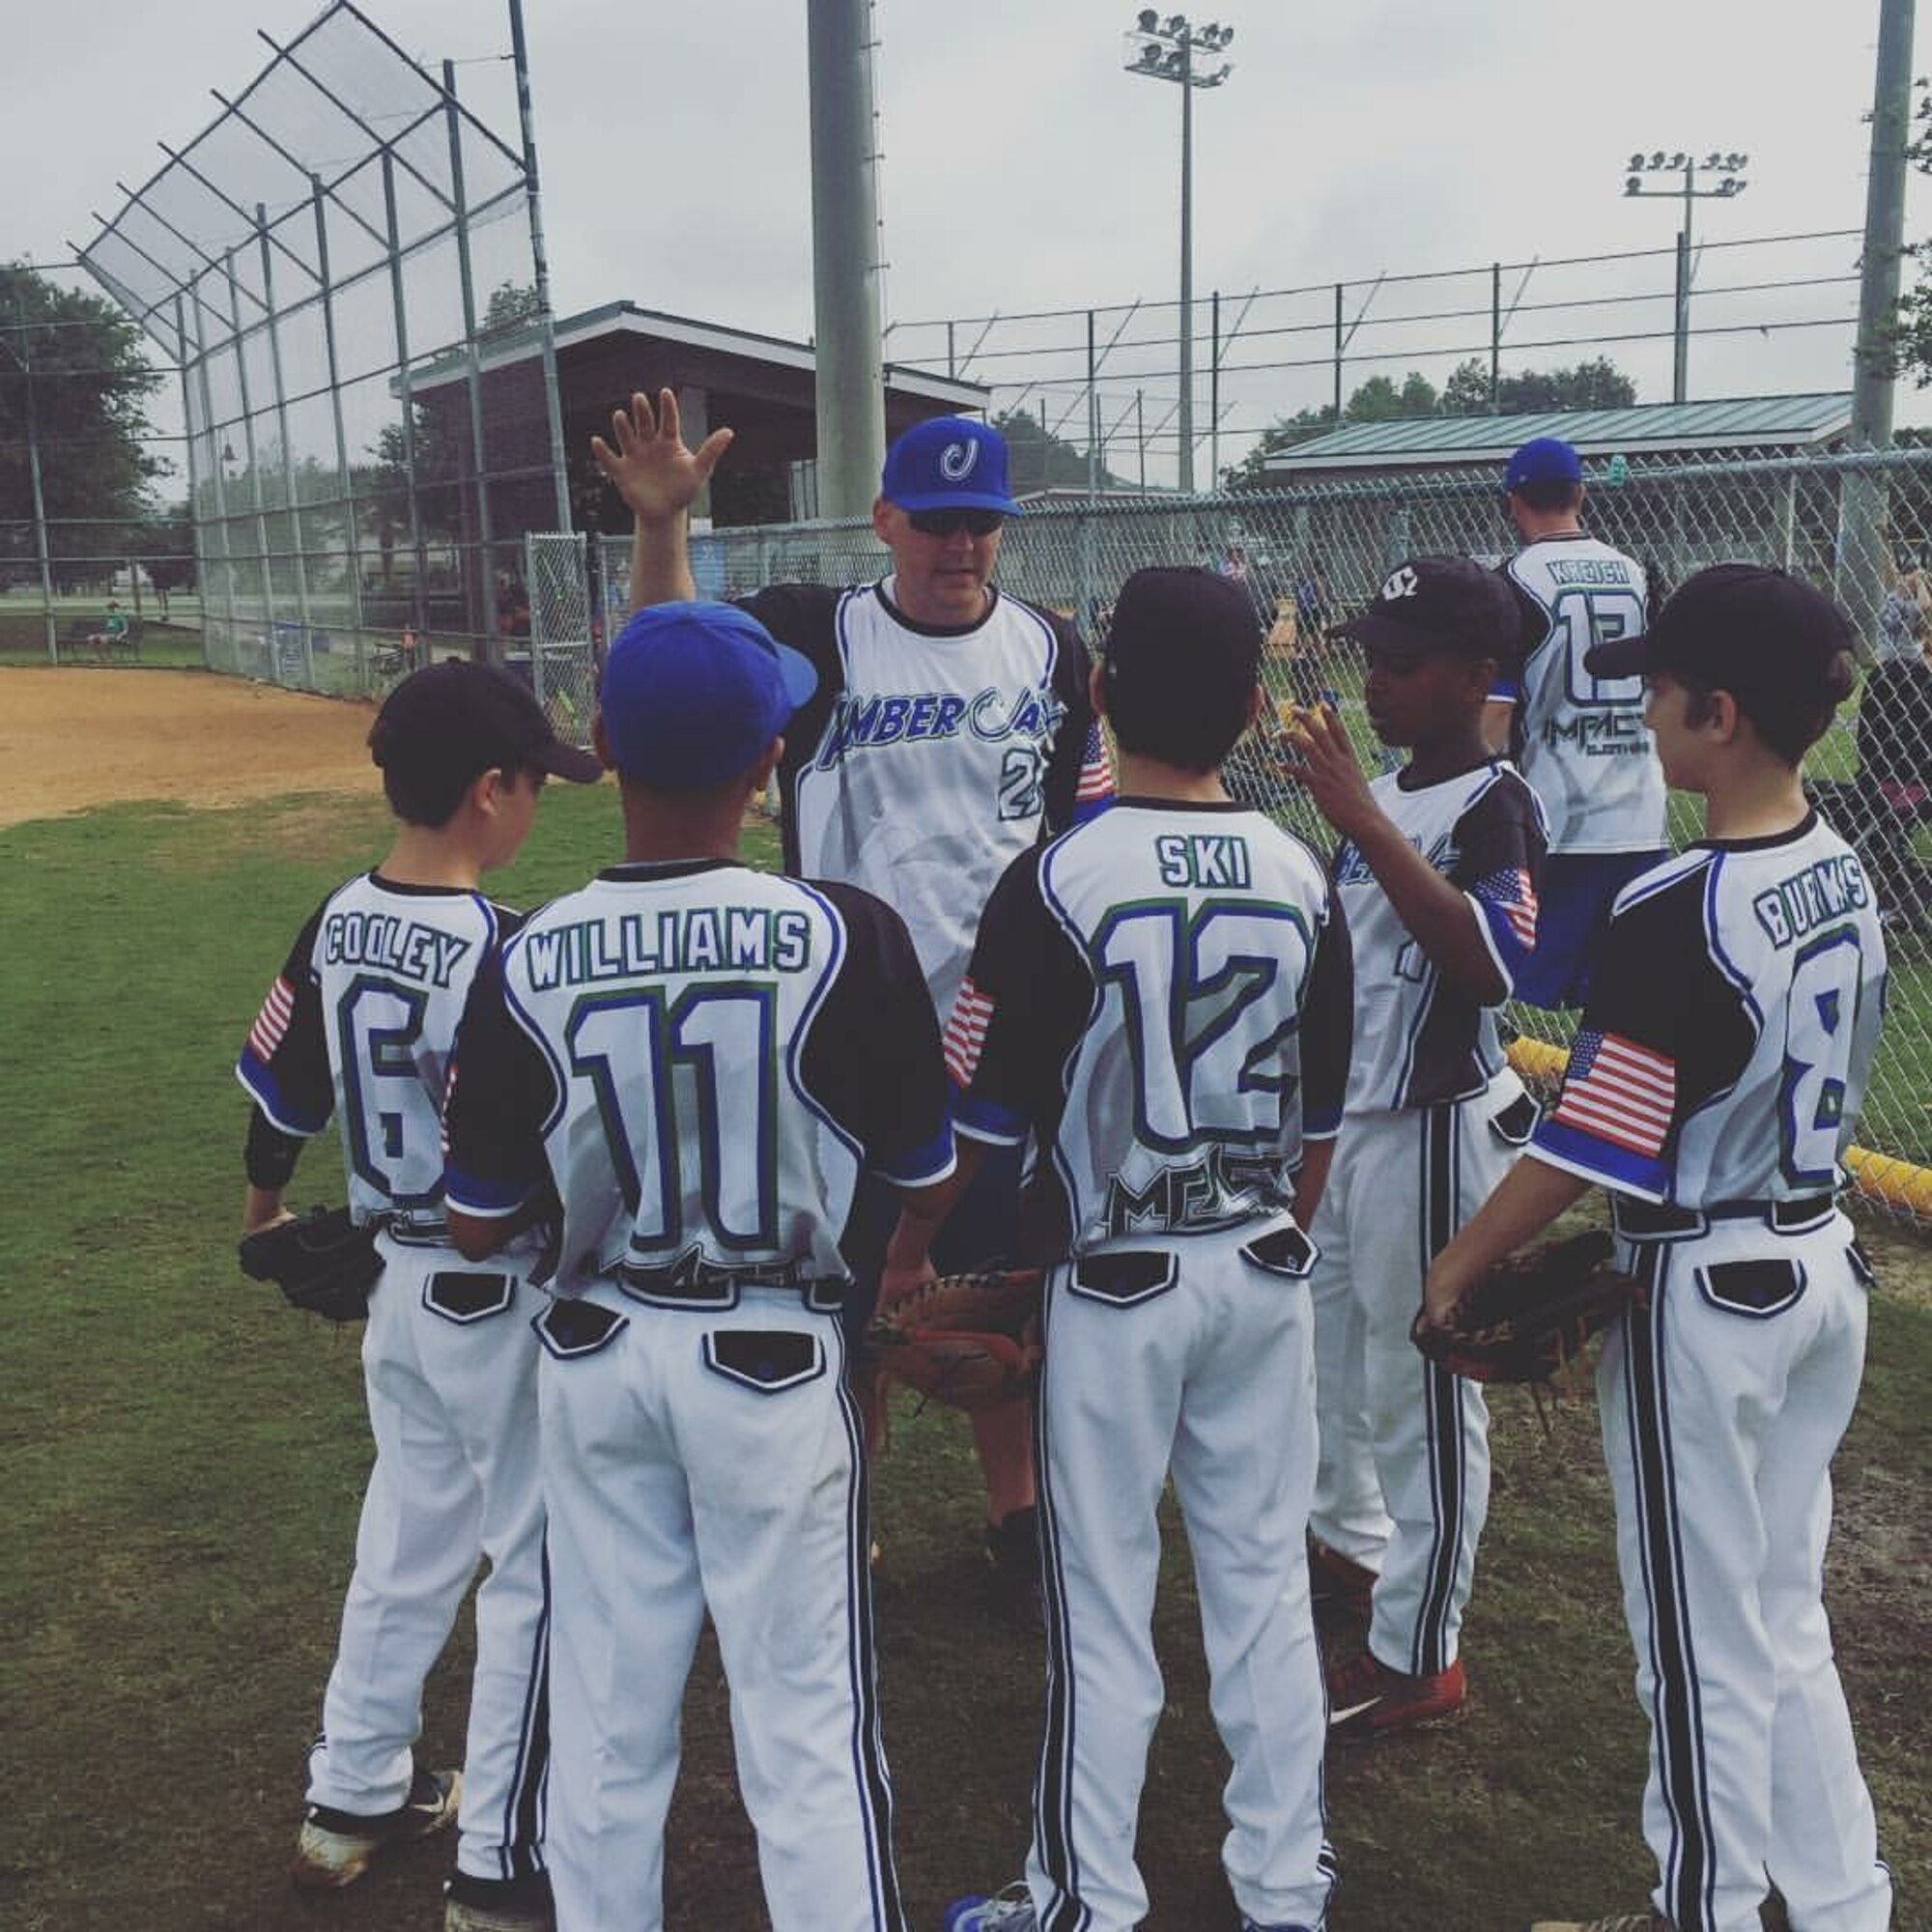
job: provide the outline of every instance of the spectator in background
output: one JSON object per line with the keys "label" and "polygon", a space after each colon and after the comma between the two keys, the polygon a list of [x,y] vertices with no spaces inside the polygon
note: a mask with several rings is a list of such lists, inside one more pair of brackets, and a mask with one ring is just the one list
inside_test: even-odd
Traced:
{"label": "spectator in background", "polygon": [[1932,614],[1932,586],[1921,570],[1908,569],[1894,574],[1880,607],[1875,655],[1879,664],[1901,663],[1917,666],[1921,660],[1921,650],[1928,632],[1927,616]]}

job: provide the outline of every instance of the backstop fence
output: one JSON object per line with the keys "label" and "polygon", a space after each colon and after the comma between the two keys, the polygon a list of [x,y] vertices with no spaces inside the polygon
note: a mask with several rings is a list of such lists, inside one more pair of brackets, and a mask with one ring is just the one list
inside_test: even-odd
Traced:
{"label": "backstop fence", "polygon": [[[1593,531],[1643,561],[1657,593],[1711,562],[1743,558],[1779,566],[1833,591],[1858,618],[1865,645],[1861,690],[1812,754],[1809,773],[1822,806],[1863,854],[1886,913],[1894,965],[1891,1020],[1861,1129],[1864,1183],[1891,1204],[1931,1218],[1932,1098],[1932,448],[1880,454],[1755,452],[1708,460],[1640,458],[1592,469],[1585,518]],[[1269,632],[1264,676],[1276,701],[1331,698],[1372,772],[1388,756],[1366,725],[1359,652],[1330,635],[1330,626],[1367,602],[1395,562],[1425,551],[1497,559],[1515,547],[1491,468],[1480,471],[1401,471],[1360,480],[1323,479],[1282,492],[1189,497],[1094,499],[1037,507],[1006,526],[998,581],[1010,591],[1077,618],[1087,636],[1103,637],[1113,595],[1131,571],[1152,563],[1206,563],[1243,579]],[[626,611],[629,546],[624,538],[535,534],[526,540],[533,677],[561,726],[588,720],[602,643]],[[732,598],[778,581],[847,584],[879,577],[890,563],[866,522],[747,527],[695,535],[692,560],[700,594]],[[1230,760],[1229,782],[1324,852],[1331,838],[1265,740],[1258,734]],[[1559,1065],[1567,1024],[1536,1010],[1514,1009],[1520,1061],[1535,1074]],[[1670,832],[1678,843],[1697,834],[1697,802],[1673,795]]]}

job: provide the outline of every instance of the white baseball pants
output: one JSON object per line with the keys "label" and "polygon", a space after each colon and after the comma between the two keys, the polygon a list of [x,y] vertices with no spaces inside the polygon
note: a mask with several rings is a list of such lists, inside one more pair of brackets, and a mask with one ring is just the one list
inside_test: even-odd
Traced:
{"label": "white baseball pants", "polygon": [[541,1870],[547,1740],[545,1694],[548,1609],[543,1561],[544,1515],[537,1456],[536,1343],[529,1321],[549,1300],[509,1265],[469,1265],[447,1247],[406,1246],[381,1236],[385,1267],[372,1295],[361,1353],[376,1457],[364,1500],[337,1655],[325,1696],[322,1736],[310,1755],[308,1802],[356,1814],[377,1815],[400,1806],[411,1788],[425,1682],[483,1557],[491,1567],[475,1597],[476,1643],[459,1825],[458,1866],[476,1877],[505,1879]]}
{"label": "white baseball pants", "polygon": [[891,1848],[891,1792],[880,1739],[873,1654],[863,1430],[844,1381],[839,1317],[808,1310],[797,1291],[745,1289],[731,1311],[648,1307],[604,1286],[544,1318],[540,1391],[554,1584],[552,1875],[559,1932],[658,1932],[663,1924],[664,1827],[678,1766],[680,1704],[707,1606],[728,1678],[739,1787],[757,1836],[761,1876],[774,1932],[897,1932],[905,1925]]}
{"label": "white baseball pants", "polygon": [[1775,1235],[1759,1220],[1719,1220],[1694,1239],[1640,1242],[1629,1250],[1649,1289],[1649,1304],[1608,1336],[1598,1377],[1605,1451],[1614,1489],[1625,1607],[1637,1660],[1637,1692],[1653,1731],[1642,1823],[1661,1873],[1654,1903],[1683,1932],[1756,1932],[1767,1874],[1784,1897],[1794,1932],[1882,1932],[1890,1923],[1890,1876],[1879,1861],[1872,1804],[1861,1773],[1820,1590],[1831,1520],[1830,1463],[1853,1412],[1863,1369],[1867,1291],[1848,1222],[1838,1214],[1814,1233]]}
{"label": "white baseball pants", "polygon": [[1454,1663],[1491,1490],[1487,1407],[1480,1387],[1429,1363],[1409,1340],[1428,1264],[1495,1187],[1529,1129],[1527,1108],[1506,1140],[1494,1122],[1522,1094],[1519,1079],[1505,1070],[1482,1096],[1429,1108],[1347,1115],[1311,1234],[1320,1253],[1313,1284],[1321,1449],[1310,1529],[1322,1542],[1377,1575],[1367,1647],[1386,1667],[1411,1675],[1436,1675]]}
{"label": "white baseball pants", "polygon": [[1148,1910],[1133,1847],[1148,1749],[1164,1696],[1151,1631],[1160,1554],[1157,1509],[1170,1469],[1186,1525],[1198,1583],[1212,1715],[1234,1765],[1223,1796],[1230,1826],[1222,1858],[1237,1906],[1256,1923],[1320,1925],[1333,1882],[1333,1858],[1324,1840],[1321,1768],[1326,1715],[1301,1542],[1316,1457],[1311,1323],[1306,1282],[1243,1258],[1255,1227],[1171,1238],[1167,1246],[1100,1253],[1054,1269],[1049,1279],[1045,1367],[1037,1411],[1048,1620],[1048,1707],[1026,1881],[1043,1932],[1128,1932]]}

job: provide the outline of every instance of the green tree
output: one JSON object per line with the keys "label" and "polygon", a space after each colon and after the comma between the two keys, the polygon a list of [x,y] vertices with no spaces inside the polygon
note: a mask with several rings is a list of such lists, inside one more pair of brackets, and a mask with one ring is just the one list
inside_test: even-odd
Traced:
{"label": "green tree", "polygon": [[[162,379],[142,355],[140,332],[113,305],[99,298],[64,290],[20,263],[0,265],[0,522],[31,524],[34,513],[29,442],[38,447],[43,498],[48,523],[133,524],[145,512],[148,484],[167,467],[142,447],[153,431],[145,404]],[[103,527],[54,542],[111,556],[124,535]]]}
{"label": "green tree", "polygon": [[[1378,375],[1366,379],[1350,396],[1341,414],[1343,423],[1386,421],[1423,417],[1440,412],[1440,400],[1432,383],[1419,372],[1409,371],[1399,388],[1390,377]],[[1233,492],[1272,487],[1265,467],[1267,457],[1335,428],[1336,419],[1332,405],[1304,409],[1290,416],[1277,417],[1240,462],[1223,470],[1223,487]]]}
{"label": "green tree", "polygon": [[1527,370],[1501,375],[1492,411],[1489,365],[1480,357],[1468,357],[1452,372],[1442,391],[1441,412],[1449,415],[1520,414],[1570,409],[1612,409],[1632,406],[1637,401],[1634,384],[1605,355],[1568,367],[1546,371]]}
{"label": "green tree", "polygon": [[[1921,278],[1900,298],[1881,351],[1888,356],[1889,373],[1911,375],[1918,387],[1932,386],[1932,283]],[[1918,133],[1906,149],[1907,159],[1918,172],[1932,176],[1932,82],[1918,81],[1919,101],[1915,113]],[[1907,259],[1919,265],[1932,258],[1932,241],[1909,244],[1903,251]]]}
{"label": "green tree", "polygon": [[505,280],[494,289],[488,298],[477,333],[485,336],[516,329],[537,321],[542,311],[535,285]]}
{"label": "green tree", "polygon": [[[1088,487],[1088,451],[1061,438],[1046,426],[1043,413],[1036,414],[1022,406],[997,412],[991,420],[1009,443],[1010,485],[1015,492],[1053,488],[1083,489]],[[1100,489],[1126,487],[1123,480],[1101,466],[1098,476]]]}

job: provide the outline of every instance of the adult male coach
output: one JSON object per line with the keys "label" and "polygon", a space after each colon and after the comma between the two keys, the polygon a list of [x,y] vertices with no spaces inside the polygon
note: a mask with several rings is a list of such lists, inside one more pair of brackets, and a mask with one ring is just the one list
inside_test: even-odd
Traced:
{"label": "adult male coach", "polygon": [[[1112,792],[1111,770],[1088,694],[1089,654],[1070,622],[993,587],[1004,519],[1014,513],[1004,438],[979,420],[939,416],[904,432],[888,450],[871,522],[893,563],[884,580],[845,589],[814,584],[769,585],[743,601],[773,636],[809,658],[819,689],[792,721],[779,770],[785,870],[796,876],[857,884],[887,899],[906,921],[938,1015],[952,1011],[981,909],[1002,872],[1018,854],[1101,808]],[[640,393],[613,417],[612,443],[594,438],[592,453],[636,518],[630,593],[633,608],[696,597],[687,543],[689,506],[730,442],[729,429],[717,430],[694,452],[683,444],[675,397],[666,389],[655,407]],[[986,1545],[1003,1608],[1025,1622],[1037,1617],[1037,1548],[1029,1407],[1023,1401],[972,1417],[988,1499]],[[1017,1219],[1019,1151],[984,1165],[933,1257],[942,1272],[980,1264],[1010,1252]],[[871,1188],[856,1208],[847,1252],[860,1286],[847,1316],[862,1324],[896,1209]]]}
{"label": "adult male coach", "polygon": [[1541,881],[1537,950],[1517,975],[1516,998],[1550,1009],[1581,1004],[1617,892],[1665,856],[1665,783],[1644,718],[1641,679],[1594,675],[1583,663],[1590,646],[1644,631],[1648,607],[1648,584],[1641,565],[1582,529],[1583,468],[1573,445],[1547,436],[1523,443],[1510,458],[1503,477],[1507,510],[1524,547],[1501,567],[1523,611],[1520,659],[1499,681],[1485,721],[1492,748],[1506,750],[1543,803],[1550,838]]}

